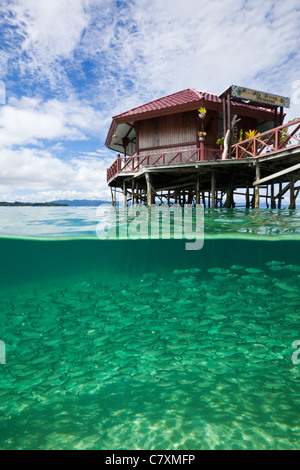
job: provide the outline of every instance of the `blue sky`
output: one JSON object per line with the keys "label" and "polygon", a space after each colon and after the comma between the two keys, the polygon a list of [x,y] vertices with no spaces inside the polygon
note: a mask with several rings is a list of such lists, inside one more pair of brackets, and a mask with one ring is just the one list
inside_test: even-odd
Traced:
{"label": "blue sky", "polygon": [[112,116],[153,99],[188,88],[194,88],[219,93],[230,85],[234,84],[291,97],[291,105],[286,119],[300,117],[300,8],[298,0],[275,1],[269,0],[131,0],[127,1],[105,0],[0,0],[0,79],[5,86],[5,102],[0,105],[0,200],[46,201],[64,198],[71,199],[109,199],[110,195],[106,184],[106,169],[117,156],[103,145]]}

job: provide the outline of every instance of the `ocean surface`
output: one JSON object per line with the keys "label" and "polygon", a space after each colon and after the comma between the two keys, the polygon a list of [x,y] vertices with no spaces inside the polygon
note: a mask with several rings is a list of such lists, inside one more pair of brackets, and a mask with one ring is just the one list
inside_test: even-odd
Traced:
{"label": "ocean surface", "polygon": [[0,215],[0,449],[165,449],[169,450],[224,449],[299,449],[300,435],[300,307],[299,296],[300,274],[300,210],[204,209],[204,244],[202,249],[188,251],[185,239],[99,239],[96,232],[106,224],[94,207],[1,207]]}

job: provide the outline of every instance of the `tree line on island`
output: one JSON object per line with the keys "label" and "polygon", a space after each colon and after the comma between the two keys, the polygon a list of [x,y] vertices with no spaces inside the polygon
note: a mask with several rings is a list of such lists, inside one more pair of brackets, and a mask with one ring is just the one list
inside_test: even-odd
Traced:
{"label": "tree line on island", "polygon": [[110,202],[109,201],[99,200],[89,200],[84,199],[80,200],[61,200],[49,202],[38,202],[34,203],[28,202],[21,202],[17,201],[13,202],[0,201],[0,206],[35,206],[33,207],[40,206],[93,206],[97,206],[105,204],[110,204]]}

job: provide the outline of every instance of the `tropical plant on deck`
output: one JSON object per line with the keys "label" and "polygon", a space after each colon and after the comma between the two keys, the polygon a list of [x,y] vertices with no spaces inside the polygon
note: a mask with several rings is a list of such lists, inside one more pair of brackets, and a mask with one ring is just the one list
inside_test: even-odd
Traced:
{"label": "tropical plant on deck", "polygon": [[243,141],[243,129],[240,129],[239,133],[237,132],[235,132],[232,139],[232,143],[233,145],[235,144]]}
{"label": "tropical plant on deck", "polygon": [[216,145],[219,145],[222,149],[224,145],[224,137],[222,137],[218,139],[216,143],[218,144]]}
{"label": "tropical plant on deck", "polygon": [[257,135],[261,134],[257,131],[259,130],[247,130],[249,131],[245,131],[245,136],[246,140],[256,136]]}
{"label": "tropical plant on deck", "polygon": [[[250,129],[247,131],[245,131],[245,140],[250,139],[260,134],[257,129],[251,130]],[[252,142],[250,149],[251,147],[251,151],[253,154],[254,149],[254,145]],[[249,146],[246,148],[249,149]]]}
{"label": "tropical plant on deck", "polygon": [[[286,133],[288,130],[287,128],[283,128],[282,131],[279,132],[280,147],[283,148],[287,146],[289,142],[288,135],[287,137]],[[286,143],[285,141],[286,139]]]}

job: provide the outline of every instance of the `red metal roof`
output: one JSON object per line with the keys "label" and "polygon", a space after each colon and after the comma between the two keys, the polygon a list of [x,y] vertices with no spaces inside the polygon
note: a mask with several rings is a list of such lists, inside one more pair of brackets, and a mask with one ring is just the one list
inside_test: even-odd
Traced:
{"label": "red metal roof", "polygon": [[113,119],[118,119],[126,117],[135,116],[139,114],[146,113],[150,111],[154,111],[163,109],[173,107],[179,106],[194,102],[198,102],[203,99],[203,100],[212,101],[216,102],[221,103],[221,99],[219,99],[217,95],[212,93],[200,91],[193,89],[188,89],[181,91],[155,100],[115,116]]}
{"label": "red metal roof", "polygon": [[[128,118],[135,117],[136,119],[140,119],[142,114],[159,112],[165,109],[186,106],[192,103],[198,106],[202,100],[205,101],[221,104],[222,102],[218,95],[210,92],[197,90],[190,88],[185,90],[157,99],[122,113],[112,118],[118,122],[126,122]],[[261,107],[253,106],[250,104],[236,102],[232,100],[234,106],[247,108],[264,111],[272,113],[272,110]]]}

